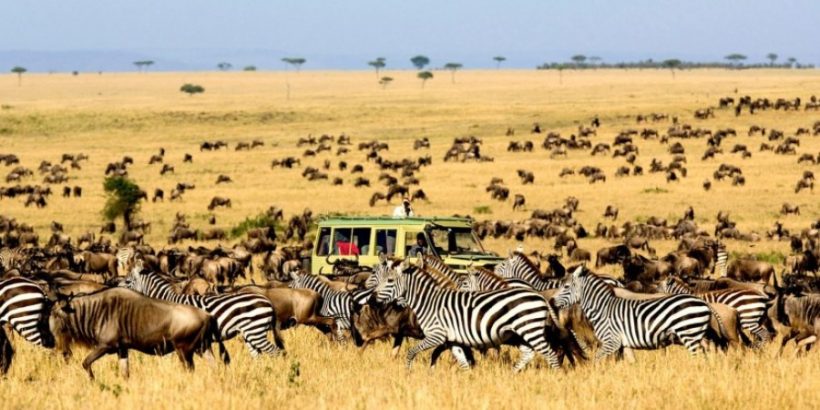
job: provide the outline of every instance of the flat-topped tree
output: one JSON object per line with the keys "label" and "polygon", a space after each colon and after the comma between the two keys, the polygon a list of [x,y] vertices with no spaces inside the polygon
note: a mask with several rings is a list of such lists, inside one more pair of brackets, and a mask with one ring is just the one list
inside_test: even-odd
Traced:
{"label": "flat-topped tree", "polygon": [[588,58],[584,55],[582,54],[579,54],[572,56],[571,59],[575,64],[576,67],[580,67],[584,64],[587,59]]}
{"label": "flat-topped tree", "polygon": [[770,65],[773,66],[774,66],[775,62],[778,58],[779,57],[778,54],[771,52],[772,53],[768,53],[766,56],[767,59],[770,60]]}
{"label": "flat-topped tree", "polygon": [[282,61],[294,67],[298,73],[300,71],[300,67],[306,62],[306,58],[294,57],[285,57],[287,58],[282,58]]}
{"label": "flat-topped tree", "polygon": [[430,59],[426,56],[422,55],[413,56],[410,60],[414,67],[418,70],[422,70],[426,65],[430,64]]}
{"label": "flat-topped tree", "polygon": [[668,59],[663,61],[663,66],[670,69],[673,79],[675,78],[675,69],[679,69],[680,68],[682,64],[681,60],[677,59]]}
{"label": "flat-topped tree", "polygon": [[731,63],[737,67],[743,66],[742,65],[742,61],[746,60],[747,57],[745,55],[738,53],[733,53],[724,57],[725,59],[730,61]]}
{"label": "flat-topped tree", "polygon": [[11,72],[17,74],[18,78],[18,86],[21,86],[22,78],[22,74],[28,71],[27,70],[26,68],[21,66],[16,66],[11,69]]}
{"label": "flat-topped tree", "polygon": [[394,80],[392,77],[386,76],[384,77],[383,77],[379,80],[379,84],[382,85],[383,89],[387,89],[385,88]]}
{"label": "flat-topped tree", "polygon": [[422,89],[424,89],[425,84],[427,80],[431,79],[434,77],[432,72],[428,71],[422,71],[417,74],[418,78],[422,80]]}
{"label": "flat-topped tree", "polygon": [[148,67],[149,67],[154,64],[154,60],[139,60],[141,61],[136,61],[132,63],[137,67],[139,72],[147,71]]}
{"label": "flat-topped tree", "polygon": [[187,83],[180,87],[180,91],[189,94],[189,96],[193,96],[193,95],[198,93],[202,93],[206,90],[202,86],[195,84]]}
{"label": "flat-topped tree", "polygon": [[243,71],[257,71],[257,67],[253,65],[248,65],[243,68]]}
{"label": "flat-topped tree", "polygon": [[507,60],[506,59],[504,56],[496,56],[492,58],[496,63],[496,69],[499,69],[501,64],[502,63]]}
{"label": "flat-topped tree", "polygon": [[228,62],[221,62],[217,64],[217,68],[221,71],[228,71],[232,68],[232,64]]}
{"label": "flat-topped tree", "polygon": [[379,78],[379,76],[380,70],[386,66],[386,59],[383,57],[379,57],[373,61],[369,61],[367,64],[375,69],[376,73],[376,77]]}
{"label": "flat-topped tree", "polygon": [[455,84],[455,72],[464,66],[460,63],[449,62],[451,63],[446,63],[444,66],[445,69],[450,71],[451,73],[451,83]]}

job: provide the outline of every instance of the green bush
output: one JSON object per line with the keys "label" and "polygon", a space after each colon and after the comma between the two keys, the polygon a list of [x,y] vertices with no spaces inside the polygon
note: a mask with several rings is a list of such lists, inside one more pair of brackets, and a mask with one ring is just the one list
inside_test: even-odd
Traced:
{"label": "green bush", "polygon": [[479,214],[492,214],[492,210],[490,206],[486,205],[482,205],[474,207],[474,213]]}
{"label": "green bush", "polygon": [[653,187],[655,188],[647,188],[642,190],[641,193],[648,194],[657,194],[666,193],[670,192],[666,189],[658,187]]}
{"label": "green bush", "polygon": [[104,179],[104,190],[107,196],[107,199],[103,209],[103,216],[106,220],[111,221],[121,216],[124,218],[126,225],[129,225],[132,217],[139,212],[140,200],[143,194],[138,185],[126,177],[116,176],[111,176]]}
{"label": "green bush", "polygon": [[269,227],[276,230],[278,226],[277,222],[267,214],[263,213],[253,217],[246,217],[242,222],[230,229],[230,236],[234,239],[244,236],[249,230],[265,227]]}

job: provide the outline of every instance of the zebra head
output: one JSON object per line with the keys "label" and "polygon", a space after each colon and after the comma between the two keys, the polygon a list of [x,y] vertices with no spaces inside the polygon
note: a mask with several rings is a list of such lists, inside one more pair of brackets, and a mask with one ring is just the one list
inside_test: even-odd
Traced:
{"label": "zebra head", "polygon": [[307,283],[308,277],[304,272],[299,272],[295,271],[288,272],[291,278],[291,282],[289,283],[288,287],[293,289],[302,288],[307,288]]}
{"label": "zebra head", "polygon": [[390,269],[375,289],[374,293],[376,301],[383,304],[387,304],[395,301],[401,306],[406,306],[406,302],[404,297],[407,289],[407,279],[410,274],[409,272],[405,273],[406,267],[404,261],[392,269]]}
{"label": "zebra head", "polygon": [[399,262],[391,261],[383,252],[379,256],[379,263],[373,266],[373,271],[365,282],[365,288],[370,289],[374,289],[385,280],[389,273],[395,266]]}
{"label": "zebra head", "polygon": [[512,278],[512,272],[511,267],[513,260],[513,255],[511,257],[502,261],[496,265],[494,269],[494,273],[503,278],[508,279]]}
{"label": "zebra head", "polygon": [[148,275],[149,271],[145,269],[142,259],[135,259],[131,265],[131,269],[126,277],[125,281],[121,282],[119,286],[144,294],[148,292]]}
{"label": "zebra head", "polygon": [[464,291],[479,291],[478,274],[474,272],[469,272],[466,274],[460,276],[457,284],[459,290]]}
{"label": "zebra head", "polygon": [[553,297],[553,301],[556,308],[565,309],[580,301],[581,289],[589,272],[581,264],[573,273],[569,280],[561,287],[559,292]]}

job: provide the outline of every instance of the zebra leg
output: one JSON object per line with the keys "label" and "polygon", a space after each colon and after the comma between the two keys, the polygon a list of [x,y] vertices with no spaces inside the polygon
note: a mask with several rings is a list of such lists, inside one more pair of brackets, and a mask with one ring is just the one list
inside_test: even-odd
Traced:
{"label": "zebra leg", "polygon": [[8,370],[12,363],[14,352],[13,348],[6,335],[6,332],[2,329],[0,329],[0,374],[6,374]]}
{"label": "zebra leg", "polygon": [[444,343],[446,339],[445,331],[437,329],[427,333],[424,339],[418,344],[409,350],[406,360],[406,367],[410,369],[412,362],[417,354],[425,350],[431,349]]}
{"label": "zebra leg", "polygon": [[252,357],[256,358],[262,353],[270,355],[277,355],[281,352],[277,347],[268,340],[266,336],[266,327],[258,327],[254,328],[246,328],[241,330],[243,337]]}
{"label": "zebra leg", "polygon": [[771,336],[769,332],[765,327],[758,323],[753,326],[750,331],[757,339],[754,344],[755,348],[759,349],[763,347],[765,343],[771,341]]}
{"label": "zebra leg", "polygon": [[623,349],[623,353],[627,363],[634,364],[636,361],[633,350],[632,349],[628,347],[624,347]]}
{"label": "zebra leg", "polygon": [[[457,361],[460,368],[465,370],[470,369],[471,365],[471,361],[466,352],[461,346],[452,346],[451,351],[453,355]],[[468,347],[467,351],[470,351],[469,356],[472,356],[472,352]]]}
{"label": "zebra leg", "polygon": [[613,336],[603,341],[600,349],[596,352],[595,361],[599,362],[606,358],[614,353],[618,352],[621,348],[620,342]]}
{"label": "zebra leg", "polygon": [[517,373],[521,372],[532,359],[534,358],[535,352],[532,348],[524,344],[519,345],[519,349],[521,352],[521,356],[514,366],[514,372]]}

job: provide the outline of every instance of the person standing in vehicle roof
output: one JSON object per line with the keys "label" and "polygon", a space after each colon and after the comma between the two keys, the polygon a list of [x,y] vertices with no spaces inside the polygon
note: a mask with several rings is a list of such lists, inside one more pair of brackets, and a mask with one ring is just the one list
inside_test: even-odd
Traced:
{"label": "person standing in vehicle roof", "polygon": [[403,218],[416,216],[415,215],[411,207],[410,200],[406,195],[403,199],[402,204],[396,207],[393,213],[393,218]]}

